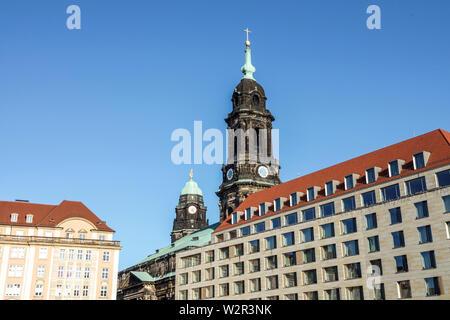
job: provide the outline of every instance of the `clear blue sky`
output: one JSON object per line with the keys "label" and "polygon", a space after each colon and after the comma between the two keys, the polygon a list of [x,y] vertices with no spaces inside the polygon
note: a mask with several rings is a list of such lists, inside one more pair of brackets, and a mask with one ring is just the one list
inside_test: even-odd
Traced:
{"label": "clear blue sky", "polygon": [[[193,120],[202,120],[204,128],[226,129],[224,119],[231,110],[230,94],[241,78],[240,68],[244,61],[244,28],[250,27],[256,79],[264,86],[268,99],[268,106],[276,118],[273,126],[280,129],[280,147],[281,179],[285,181],[440,127],[449,131],[450,107],[450,4],[449,0],[393,1],[324,0],[291,1],[149,1],[3,0],[0,4],[0,200],[28,199],[33,202],[56,204],[65,199],[81,201],[117,231],[115,237],[123,243],[119,267],[124,268],[138,262],[157,248],[168,244],[179,193],[187,179],[191,166],[171,164],[170,153],[175,143],[170,141],[171,132],[177,128],[193,129]],[[221,182],[220,165],[195,165],[195,178],[204,192],[210,223],[218,220],[218,200],[215,193]],[[82,30],[70,31],[66,28],[66,8],[73,3],[82,9]],[[366,29],[366,9],[371,3],[381,6],[382,30]]]}

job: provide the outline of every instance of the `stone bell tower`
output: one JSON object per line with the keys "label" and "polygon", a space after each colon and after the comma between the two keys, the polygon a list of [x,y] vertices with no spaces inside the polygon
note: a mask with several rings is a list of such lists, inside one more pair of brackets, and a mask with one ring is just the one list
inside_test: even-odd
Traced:
{"label": "stone bell tower", "polygon": [[266,97],[264,88],[252,77],[256,70],[251,61],[251,50],[248,36],[249,32],[246,28],[247,36],[245,55],[245,63],[241,70],[244,75],[232,94],[232,100],[233,109],[226,119],[228,135],[228,156],[227,163],[222,166],[222,183],[216,193],[219,198],[220,220],[221,222],[227,218],[246,197],[253,193],[280,183],[279,172],[280,167],[278,160],[273,157],[272,146],[272,123],[275,119],[271,113],[266,107]]}
{"label": "stone bell tower", "polygon": [[179,198],[179,202],[175,209],[176,213],[176,217],[173,224],[173,230],[171,234],[171,239],[172,243],[177,240],[191,233],[208,226],[209,222],[206,218],[206,212],[207,208],[204,204],[202,191],[193,179],[193,172],[191,169],[190,176],[190,180],[187,182],[182,190]]}

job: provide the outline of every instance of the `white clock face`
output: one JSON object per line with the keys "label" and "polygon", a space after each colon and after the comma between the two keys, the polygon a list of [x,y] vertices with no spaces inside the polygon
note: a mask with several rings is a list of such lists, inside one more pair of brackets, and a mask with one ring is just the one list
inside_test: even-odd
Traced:
{"label": "white clock face", "polygon": [[269,173],[267,167],[263,166],[260,166],[258,169],[258,173],[262,178],[266,178],[267,177]]}
{"label": "white clock face", "polygon": [[233,169],[230,168],[227,172],[227,173],[226,175],[228,180],[231,180],[233,177]]}
{"label": "white clock face", "polygon": [[188,207],[188,212],[191,214],[195,214],[197,212],[197,208],[194,206],[192,205]]}

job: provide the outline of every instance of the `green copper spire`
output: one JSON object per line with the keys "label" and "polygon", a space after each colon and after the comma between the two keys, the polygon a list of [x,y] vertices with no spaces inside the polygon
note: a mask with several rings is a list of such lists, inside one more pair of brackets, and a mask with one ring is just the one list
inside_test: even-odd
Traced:
{"label": "green copper spire", "polygon": [[248,35],[250,32],[248,29],[244,30],[247,34],[247,39],[245,43],[246,44],[245,55],[245,63],[242,67],[241,70],[244,75],[243,79],[248,79],[255,80],[253,76],[256,70],[256,68],[252,65],[251,60],[251,53],[250,42],[248,39]]}
{"label": "green copper spire", "polygon": [[201,195],[202,197],[202,191],[199,187],[197,183],[194,181],[193,180],[193,171],[191,168],[190,175],[190,179],[185,185],[181,192],[181,195]]}

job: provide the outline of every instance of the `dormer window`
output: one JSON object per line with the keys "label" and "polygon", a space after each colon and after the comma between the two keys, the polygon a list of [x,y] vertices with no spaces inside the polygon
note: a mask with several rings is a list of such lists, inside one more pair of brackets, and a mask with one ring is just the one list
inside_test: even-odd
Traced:
{"label": "dormer window", "polygon": [[353,176],[354,175],[349,175],[345,177],[345,190],[348,190],[353,188],[354,187]]}
{"label": "dormer window", "polygon": [[11,213],[11,220],[9,221],[13,222],[17,222],[18,220],[18,215],[17,213],[13,213],[12,215]]}
{"label": "dormer window", "polygon": [[266,214],[266,205],[265,203],[261,203],[259,206],[259,215],[262,216]]}
{"label": "dormer window", "polygon": [[290,196],[290,205],[292,206],[296,206],[298,204],[297,193],[292,193]]}
{"label": "dormer window", "polygon": [[281,202],[281,198],[277,198],[276,200],[275,198],[274,205],[274,211],[278,211],[281,210],[282,206]]}
{"label": "dormer window", "polygon": [[326,196],[331,195],[334,193],[333,183],[334,182],[330,181],[325,184],[325,194]]}
{"label": "dormer window", "polygon": [[32,223],[33,221],[33,215],[31,214],[27,214],[26,217],[26,223]]}
{"label": "dormer window", "polygon": [[376,181],[375,172],[375,168],[371,168],[366,170],[366,183],[368,184],[372,183]]}
{"label": "dormer window", "polygon": [[245,220],[247,220],[251,219],[252,213],[252,212],[251,208],[246,208],[245,211]]}
{"label": "dormer window", "polygon": [[314,187],[310,187],[312,188],[308,188],[307,191],[307,201],[311,201],[315,199],[315,196]]}
{"label": "dormer window", "polygon": [[240,213],[238,212],[234,212],[233,214],[232,212],[231,218],[231,222],[232,224],[236,224],[239,220],[239,217]]}
{"label": "dormer window", "polygon": [[413,156],[414,169],[417,170],[425,167],[425,162],[424,153],[422,152],[420,153],[418,153]]}
{"label": "dormer window", "polygon": [[396,160],[389,162],[389,176],[391,177],[395,176],[399,174],[399,168],[398,161]]}

